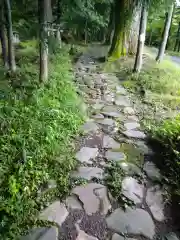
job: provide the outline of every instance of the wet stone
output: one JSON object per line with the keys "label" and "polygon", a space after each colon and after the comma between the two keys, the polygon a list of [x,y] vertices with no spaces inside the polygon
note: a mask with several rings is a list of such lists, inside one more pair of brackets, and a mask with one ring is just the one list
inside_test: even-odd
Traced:
{"label": "wet stone", "polygon": [[122,114],[118,112],[102,112],[102,114],[108,117],[117,118],[123,118],[124,117],[123,114]]}
{"label": "wet stone", "polygon": [[108,198],[108,191],[106,187],[102,187],[104,188],[99,188],[94,190],[94,194],[98,197],[99,201],[100,201],[99,210],[101,214],[106,215],[111,208],[111,206],[110,202]]}
{"label": "wet stone", "polygon": [[127,92],[124,87],[123,87],[119,85],[117,86],[116,87],[116,93],[122,95],[126,95],[127,93]]}
{"label": "wet stone", "polygon": [[134,109],[131,107],[125,107],[123,113],[124,111],[124,114],[130,115],[134,115],[135,113]]}
{"label": "wet stone", "polygon": [[83,178],[87,180],[90,180],[94,178],[101,179],[103,178],[103,170],[101,168],[95,167],[79,167],[77,171],[72,174],[72,177]]}
{"label": "wet stone", "polygon": [[124,153],[116,151],[107,151],[105,154],[106,159],[110,161],[122,161],[126,159],[126,155]]}
{"label": "wet stone", "polygon": [[105,94],[104,99],[106,102],[110,102],[110,103],[114,101],[114,96],[109,94],[110,95],[106,95]]}
{"label": "wet stone", "polygon": [[111,240],[137,240],[133,238],[128,238],[124,236],[120,235],[116,233],[114,234],[113,235]]}
{"label": "wet stone", "polygon": [[91,116],[95,119],[104,119],[104,118],[103,114],[98,113],[98,114]]}
{"label": "wet stone", "polygon": [[104,104],[102,103],[94,103],[96,104],[92,105],[92,108],[95,110],[101,110],[103,108]]}
{"label": "wet stone", "polygon": [[162,221],[165,220],[164,211],[164,201],[163,196],[164,192],[161,189],[159,185],[155,185],[147,190],[146,203],[147,203],[154,218],[155,219],[158,221]]}
{"label": "wet stone", "polygon": [[138,183],[138,182],[135,178],[131,177],[127,177],[123,179],[122,184],[122,194],[128,198],[128,199],[132,200],[135,204],[140,203],[141,203],[143,199],[143,195],[144,187],[143,185]]}
{"label": "wet stone", "polygon": [[171,233],[167,233],[167,234],[163,236],[162,240],[179,240],[179,239],[175,233],[173,232],[169,232]]}
{"label": "wet stone", "polygon": [[128,207],[124,212],[121,208],[117,209],[107,218],[106,219],[108,227],[109,228],[117,233],[132,234],[139,234],[145,237],[152,239],[155,234],[155,226],[152,219],[149,214],[145,210],[141,209],[133,209]]}
{"label": "wet stone", "polygon": [[114,139],[107,135],[106,134],[103,138],[103,143],[102,147],[104,148],[111,149],[118,149],[120,146],[120,144],[114,140]]}
{"label": "wet stone", "polygon": [[127,107],[131,105],[129,99],[127,97],[123,96],[117,96],[117,98],[115,100],[115,104],[119,106]]}
{"label": "wet stone", "polygon": [[139,121],[138,117],[134,115],[131,115],[126,118],[129,120],[131,120],[137,122]]}
{"label": "wet stone", "polygon": [[70,195],[72,196],[68,196],[65,201],[65,203],[68,209],[77,209],[82,210],[82,207],[80,202],[76,196],[74,195]]}
{"label": "wet stone", "polygon": [[123,134],[127,137],[132,138],[145,139],[146,137],[146,136],[142,131],[134,130],[126,130],[128,131],[124,131]]}
{"label": "wet stone", "polygon": [[122,162],[121,161],[120,166],[128,175],[141,175],[141,169],[139,167],[132,163],[126,162]]}
{"label": "wet stone", "polygon": [[98,133],[100,134],[95,134],[88,136],[84,139],[83,144],[85,147],[95,148],[99,147],[97,148],[101,148],[102,146],[103,137],[102,133]]}
{"label": "wet stone", "polygon": [[[109,208],[111,208],[110,202],[108,208],[107,205],[108,200],[107,197],[107,191],[106,187],[100,184],[94,183],[90,183],[84,186],[78,186],[73,189],[72,193],[78,196],[83,205],[84,210],[85,210],[88,215],[92,215],[92,214],[97,212],[100,211],[103,206],[105,206],[107,207],[103,209],[103,214],[106,214]],[[98,194],[96,191],[101,191],[98,196]]]}
{"label": "wet stone", "polygon": [[107,113],[112,112],[119,112],[118,107],[114,105],[107,105],[103,107],[102,112],[109,112]]}
{"label": "wet stone", "polygon": [[128,130],[132,130],[138,128],[140,128],[140,124],[135,122],[126,122],[125,124],[124,122],[124,127]]}
{"label": "wet stone", "polygon": [[78,232],[76,240],[97,240],[99,239],[93,236],[91,236],[86,233],[82,230],[79,229],[77,232]]}
{"label": "wet stone", "polygon": [[44,212],[40,213],[39,219],[42,220],[46,220],[48,221],[57,223],[60,227],[61,225],[65,220],[68,215],[68,212],[64,204],[63,204],[58,201],[56,201],[53,203],[48,207],[44,210],[42,211]]}
{"label": "wet stone", "polygon": [[161,180],[161,176],[160,171],[155,165],[153,162],[151,162],[147,161],[144,165],[144,168],[143,169],[146,173],[149,178],[156,181],[160,181]]}
{"label": "wet stone", "polygon": [[76,155],[76,159],[82,163],[90,163],[90,164],[92,163],[91,159],[94,159],[98,154],[98,148],[82,147],[78,153]]}
{"label": "wet stone", "polygon": [[102,120],[96,120],[97,123],[108,126],[113,127],[115,125],[115,121],[112,119],[106,118]]}
{"label": "wet stone", "polygon": [[99,128],[96,123],[93,122],[93,121],[89,121],[87,122],[83,125],[81,129],[86,133],[91,132],[96,132]]}

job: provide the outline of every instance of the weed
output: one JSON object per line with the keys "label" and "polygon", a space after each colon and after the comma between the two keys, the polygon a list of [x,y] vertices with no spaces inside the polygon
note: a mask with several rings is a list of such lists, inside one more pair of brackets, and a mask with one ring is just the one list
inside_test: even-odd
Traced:
{"label": "weed", "polygon": [[122,181],[125,175],[125,174],[120,165],[118,162],[113,162],[108,166],[107,166],[105,170],[106,176],[105,181],[107,186],[110,190],[113,197],[117,199],[120,199],[121,197],[121,193]]}
{"label": "weed", "polygon": [[[1,93],[0,108],[0,131],[1,135],[0,144],[1,149],[0,156],[1,160],[0,167],[0,225],[1,239],[12,239],[34,224],[38,215],[39,210],[53,200],[54,195],[61,197],[69,191],[69,173],[75,167],[74,152],[74,148],[72,144],[70,145],[73,136],[78,133],[79,126],[82,124],[83,119],[82,114],[79,108],[81,101],[76,94],[76,91],[72,81],[72,76],[69,71],[71,67],[67,49],[57,51],[56,55],[50,57],[50,76],[47,84],[39,88],[37,80],[38,73],[36,64],[29,55],[29,51],[24,54],[22,61],[21,49],[18,53],[20,57],[18,74],[10,78],[8,82],[5,77],[2,77],[1,84],[5,86]],[[38,194],[39,188],[51,179],[55,179],[57,183],[57,188],[53,194],[42,195],[42,199]],[[35,59],[38,53],[33,50]]]}

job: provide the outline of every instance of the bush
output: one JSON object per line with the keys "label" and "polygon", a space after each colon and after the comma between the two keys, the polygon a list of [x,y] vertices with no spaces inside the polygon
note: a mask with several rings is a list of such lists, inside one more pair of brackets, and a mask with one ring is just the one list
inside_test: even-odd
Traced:
{"label": "bush", "polygon": [[[66,49],[58,51],[56,55],[51,57],[50,72],[49,80],[47,84],[39,88],[37,81],[37,64],[30,62],[27,56],[21,64],[19,72],[7,84],[7,78],[4,82],[4,88],[0,94],[0,131],[1,135],[0,142],[0,159],[1,157],[0,168],[0,233],[1,239],[11,239],[20,234],[30,226],[35,224],[38,211],[48,203],[54,195],[62,197],[69,190],[69,173],[75,165],[73,154],[74,149],[70,143],[74,135],[78,133],[79,126],[82,124],[82,114],[79,109],[80,101],[77,96],[72,81],[72,76],[69,71],[71,67],[70,60],[68,53]],[[53,195],[47,196],[39,196],[40,189],[51,179],[56,179],[58,188]],[[13,82],[13,86],[9,83]]]}
{"label": "bush", "polygon": [[[160,167],[164,174],[165,178],[168,183],[172,188],[172,194],[178,196],[180,202],[180,134],[180,116],[179,116],[174,119],[169,120],[165,120],[161,125],[157,126],[151,126],[150,131],[153,141],[155,141],[156,150],[159,154],[160,155],[157,163]],[[158,145],[158,150],[157,148]]]}

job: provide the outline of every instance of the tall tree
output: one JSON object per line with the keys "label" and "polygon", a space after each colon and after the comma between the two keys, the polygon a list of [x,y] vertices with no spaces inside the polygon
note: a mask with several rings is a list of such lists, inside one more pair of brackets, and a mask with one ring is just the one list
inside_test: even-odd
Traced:
{"label": "tall tree", "polygon": [[9,69],[13,72],[17,71],[16,70],[15,56],[13,42],[13,34],[12,25],[11,12],[11,8],[10,1],[8,0],[4,0],[5,8],[6,19],[7,25],[7,30],[8,46],[8,55],[9,65]]}
{"label": "tall tree", "polygon": [[176,39],[174,49],[175,52],[177,50],[178,44],[180,40],[180,21],[178,27],[178,28],[176,36]]}
{"label": "tall tree", "polygon": [[174,1],[169,8],[168,14],[167,12],[166,15],[165,23],[163,33],[162,40],[159,48],[157,58],[156,56],[156,61],[160,62],[163,58],[167,43],[169,32],[172,20],[174,5]]}
{"label": "tall tree", "polygon": [[40,0],[38,1],[39,15],[39,21],[40,31],[39,35],[40,41],[39,45],[40,57],[40,67],[39,78],[40,82],[46,82],[48,79],[48,22],[52,19],[50,15],[50,12],[48,8],[50,5],[50,0]]}
{"label": "tall tree", "polygon": [[119,57],[124,56],[129,53],[130,54],[135,54],[136,50],[138,36],[139,20],[139,12],[138,1],[134,0],[126,1],[127,0],[118,1],[120,0],[115,0],[115,5],[114,9],[115,13],[114,22],[115,20],[114,27],[114,33],[110,50],[109,51],[109,57],[116,59],[121,58]]}
{"label": "tall tree", "polygon": [[134,72],[140,72],[140,71],[142,67],[142,61],[144,45],[146,32],[147,20],[148,13],[147,6],[148,8],[148,3],[144,0],[142,4],[141,11],[140,26],[139,30],[138,43],[136,57],[134,67]]}
{"label": "tall tree", "polygon": [[4,11],[4,6],[3,1],[0,6],[0,37],[2,52],[2,54],[3,62],[6,69],[8,66],[8,58],[7,51],[6,36],[5,26]]}

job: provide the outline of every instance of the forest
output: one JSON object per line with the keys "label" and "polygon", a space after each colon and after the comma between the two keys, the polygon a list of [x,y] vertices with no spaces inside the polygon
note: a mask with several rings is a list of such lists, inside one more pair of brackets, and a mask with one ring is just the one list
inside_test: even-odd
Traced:
{"label": "forest", "polygon": [[[63,201],[72,191],[73,187],[87,184],[87,180],[93,180],[80,176],[76,179],[71,175],[80,165],[78,157],[83,155],[76,153],[83,141],[85,158],[105,159],[103,168],[106,178],[94,182],[106,185],[115,200],[119,201],[120,206],[129,206],[134,199],[128,198],[123,192],[123,179],[128,175],[116,158],[121,158],[125,155],[133,171],[132,177],[138,175],[137,179],[142,183],[144,179],[144,174],[149,177],[145,169],[146,158],[155,163],[152,175],[159,170],[162,176],[158,184],[169,187],[167,192],[169,205],[178,213],[180,201],[180,114],[180,2],[172,0],[32,0],[0,0],[0,40],[1,44],[0,55],[0,167],[0,239],[42,239],[57,239],[52,237],[46,238],[40,237],[20,238],[29,234],[30,230],[36,228],[57,226],[56,221],[40,219],[39,214],[57,199]],[[86,141],[82,126],[86,126],[89,136],[97,142],[101,133],[120,140],[121,146],[121,155],[117,154],[118,150],[109,152],[109,147],[103,147],[104,141],[89,147],[89,141]],[[59,232],[58,239],[97,240],[106,239],[119,240],[111,234],[105,237],[104,232],[89,239],[91,231],[80,237],[82,233],[75,224],[78,237],[62,237]],[[152,150],[153,154],[138,153],[140,145]],[[111,86],[123,95],[119,97],[107,90]],[[82,167],[100,167],[93,162],[92,166],[87,164]],[[153,239],[145,234],[139,233],[147,239]],[[178,222],[180,216],[176,216],[173,222]],[[128,98],[134,107],[129,107]],[[100,131],[95,138],[95,129]],[[93,155],[98,146],[98,154]],[[103,105],[101,111],[98,105]],[[143,157],[143,163],[139,163]]]}

